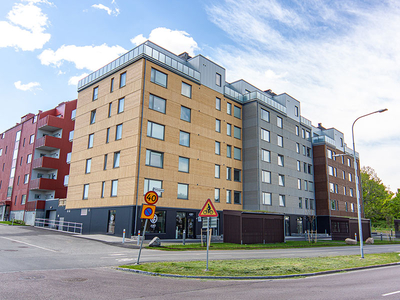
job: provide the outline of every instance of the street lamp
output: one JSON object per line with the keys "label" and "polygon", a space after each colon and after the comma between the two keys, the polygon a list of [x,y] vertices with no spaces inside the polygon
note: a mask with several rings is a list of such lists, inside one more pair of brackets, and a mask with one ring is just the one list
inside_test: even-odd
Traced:
{"label": "street lamp", "polygon": [[354,165],[355,173],[356,195],[357,201],[358,223],[359,230],[360,248],[360,252],[361,258],[364,258],[363,241],[361,218],[360,196],[359,189],[358,167],[357,163],[356,154],[355,144],[354,133],[354,126],[357,121],[362,118],[376,113],[381,113],[387,111],[386,107],[385,109],[383,109],[366,114],[359,117],[353,122],[352,127],[352,135],[353,149]]}

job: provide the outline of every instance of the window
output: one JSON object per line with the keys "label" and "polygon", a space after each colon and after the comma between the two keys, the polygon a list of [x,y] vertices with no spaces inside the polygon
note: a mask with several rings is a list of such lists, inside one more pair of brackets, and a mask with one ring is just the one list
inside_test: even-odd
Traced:
{"label": "window", "polygon": [[277,144],[279,147],[283,147],[283,137],[279,135],[277,135]]}
{"label": "window", "polygon": [[305,131],[302,127],[301,132],[302,130],[302,138],[305,138]]}
{"label": "window", "polygon": [[227,114],[231,115],[232,113],[232,104],[228,102],[227,103]]}
{"label": "window", "polygon": [[241,149],[236,147],[234,147],[234,159],[239,160],[241,160]]}
{"label": "window", "polygon": [[345,202],[345,210],[347,213],[348,209],[348,202]]}
{"label": "window", "polygon": [[188,107],[181,106],[181,114],[180,116],[181,120],[189,122],[191,122],[191,109],[187,108]]}
{"label": "window", "polygon": [[270,120],[270,115],[269,111],[262,109],[261,110],[261,119],[267,122],[271,121]]}
{"label": "window", "polygon": [[347,164],[350,168],[351,166],[351,159],[349,158],[347,158]]}
{"label": "window", "polygon": [[300,144],[298,143],[296,143],[296,153],[300,154]]}
{"label": "window", "polygon": [[215,131],[220,133],[221,131],[221,121],[218,119],[216,119],[215,127]]}
{"label": "window", "polygon": [[124,110],[124,98],[122,98],[118,100],[118,112],[117,112],[118,114],[123,112]]}
{"label": "window", "polygon": [[2,156],[3,149],[1,147],[0,152],[0,156]]}
{"label": "window", "polygon": [[262,128],[261,129],[261,139],[265,141],[270,142],[270,133],[269,131]]}
{"label": "window", "polygon": [[297,179],[298,183],[297,186],[298,190],[301,190],[302,189],[301,184],[301,179]]}
{"label": "window", "polygon": [[92,110],[91,113],[90,120],[90,124],[94,124],[95,123],[96,115],[96,110]]}
{"label": "window", "polygon": [[281,174],[278,175],[278,180],[279,186],[285,186],[285,176]]}
{"label": "window", "polygon": [[[20,166],[22,166],[23,158],[21,155],[20,162]],[[15,151],[14,153],[16,153]]]}
{"label": "window", "polygon": [[220,165],[217,165],[216,163],[215,168],[215,178],[220,178]]}
{"label": "window", "polygon": [[302,197],[299,197],[299,204],[298,202],[299,209],[302,209]]}
{"label": "window", "polygon": [[230,190],[226,190],[226,203],[229,204],[231,203],[232,193],[232,191]]}
{"label": "window", "polygon": [[180,137],[179,144],[183,146],[189,147],[190,145],[190,134],[186,132],[182,131],[180,131]]}
{"label": "window", "polygon": [[227,157],[230,158],[232,157],[231,145],[227,145]]}
{"label": "window", "polygon": [[188,198],[188,184],[186,184],[178,183],[178,187],[177,196],[178,199],[183,199],[187,200]]}
{"label": "window", "polygon": [[191,98],[192,88],[192,86],[184,82],[182,82],[181,90],[181,94],[189,98]]}
{"label": "window", "polygon": [[355,212],[355,207],[354,203],[351,203],[351,212]]}
{"label": "window", "polygon": [[354,195],[353,188],[351,188],[349,190],[350,192],[350,196],[353,197],[354,197]]}
{"label": "window", "polygon": [[342,178],[345,179],[346,179],[346,175],[345,171],[342,171]]}
{"label": "window", "polygon": [[167,74],[161,72],[157,70],[152,68],[151,71],[151,82],[155,83],[166,88],[167,86]]}
{"label": "window", "polygon": [[110,128],[107,128],[106,133],[106,143],[109,143],[110,132]]}
{"label": "window", "polygon": [[262,182],[267,183],[271,183],[271,172],[263,170],[262,171]]}
{"label": "window", "polygon": [[266,162],[270,162],[271,160],[271,155],[270,151],[263,149],[262,150],[262,161]]}
{"label": "window", "polygon": [[125,72],[121,74],[120,75],[120,88],[124,87],[126,84],[126,72]]}
{"label": "window", "polygon": [[313,182],[309,181],[308,184],[308,189],[311,193],[313,190]]}
{"label": "window", "polygon": [[307,147],[306,157],[307,155],[307,157],[311,157],[311,148],[309,147]]}
{"label": "window", "polygon": [[294,114],[297,118],[299,115],[299,108],[300,107],[296,106],[294,108]]}
{"label": "window", "polygon": [[221,86],[221,74],[217,73],[216,74],[216,84],[217,86]]}
{"label": "window", "polygon": [[283,167],[284,165],[284,156],[283,155],[279,155],[278,153],[278,165]]}
{"label": "window", "polygon": [[24,184],[27,184],[29,181],[29,174],[25,174],[24,177]]}
{"label": "window", "polygon": [[114,197],[118,196],[117,195],[118,185],[118,180],[112,180],[111,183],[111,195],[109,196]]}
{"label": "window", "polygon": [[94,101],[98,99],[98,87],[95,87],[93,90],[92,102],[93,101]]}
{"label": "window", "polygon": [[295,129],[295,133],[298,137],[299,135],[299,128],[296,124]]}
{"label": "window", "polygon": [[216,108],[217,110],[221,110],[221,99],[220,98],[216,98]]}
{"label": "window", "polygon": [[[145,179],[144,182],[144,194],[145,194],[149,191],[153,191],[154,188],[161,189],[162,189],[162,181],[160,180],[149,179]],[[162,193],[160,192],[156,192],[160,198],[162,195]]]}
{"label": "window", "polygon": [[305,209],[309,209],[309,205],[308,198],[305,198]]}
{"label": "window", "polygon": [[307,191],[308,189],[308,181],[305,180],[304,183],[304,190]]}
{"label": "window", "polygon": [[28,154],[27,157],[27,164],[31,163],[32,159],[32,154]]}
{"label": "window", "polygon": [[[116,152],[114,152],[113,168],[118,168],[120,165],[120,151]],[[146,158],[147,160],[147,157]]]}
{"label": "window", "polygon": [[163,113],[165,113],[166,109],[166,100],[157,96],[150,94],[149,99],[149,109],[150,109]]}
{"label": "window", "polygon": [[120,140],[122,137],[122,124],[120,124],[116,126],[116,131],[115,140]]}
{"label": "window", "polygon": [[228,123],[227,124],[227,135],[230,136],[231,136],[231,131],[232,125]]}
{"label": "window", "polygon": [[331,176],[333,176],[333,167],[332,166],[328,166],[328,174]]}
{"label": "window", "polygon": [[105,190],[105,181],[102,181],[101,194],[101,198],[104,198]]}
{"label": "window", "polygon": [[277,116],[277,125],[279,128],[283,128],[283,119],[281,117]]}
{"label": "window", "polygon": [[110,102],[108,106],[108,118],[110,118],[112,114],[112,102]]}
{"label": "window", "polygon": [[88,141],[88,148],[93,148],[93,146],[94,134],[89,134]]}
{"label": "window", "polygon": [[234,117],[241,119],[241,108],[236,106],[234,106]]}
{"label": "window", "polygon": [[220,155],[220,142],[216,141],[215,142],[215,154]]}
{"label": "window", "polygon": [[348,173],[349,177],[349,181],[352,182],[353,181],[353,177],[352,173]]}
{"label": "window", "polygon": [[329,183],[330,191],[330,192],[334,193],[334,184],[333,183]]}
{"label": "window", "polygon": [[286,206],[285,199],[285,195],[279,195],[279,206],[284,207]]}
{"label": "window", "polygon": [[226,178],[227,180],[231,180],[231,167],[227,167],[226,170],[227,171],[226,174]]}
{"label": "window", "polygon": [[266,192],[262,192],[262,201],[263,205],[272,205],[272,200],[271,193]]}
{"label": "window", "polygon": [[239,169],[234,169],[234,181],[239,182],[241,182],[241,170]]}
{"label": "window", "polygon": [[241,192],[239,191],[234,191],[234,204],[241,204]]}
{"label": "window", "polygon": [[304,153],[302,153],[305,157],[306,153],[306,146],[302,145],[302,152]]}
{"label": "window", "polygon": [[332,150],[328,149],[327,150],[327,155],[329,159],[333,159],[333,154]]}
{"label": "window", "polygon": [[336,210],[336,201],[335,200],[331,200],[331,210]]}
{"label": "window", "polygon": [[[163,153],[154,151],[152,150],[146,150],[146,165],[149,166],[161,168],[163,168]],[[119,165],[119,161],[118,162],[118,167]],[[119,160],[119,156],[118,159]]]}
{"label": "window", "polygon": [[220,190],[219,188],[215,188],[214,193],[214,201],[216,202],[220,202]]}
{"label": "window", "polygon": [[91,159],[86,159],[86,163],[85,172],[87,174],[91,172],[91,163],[92,159],[90,158]]}
{"label": "window", "polygon": [[26,195],[22,195],[21,200],[21,205],[25,205],[26,201]]}
{"label": "window", "polygon": [[234,126],[234,138],[241,139],[241,128]]}
{"label": "window", "polygon": [[89,185],[90,184],[84,184],[83,189],[83,198],[81,199],[88,199]]}
{"label": "window", "polygon": [[111,79],[110,89],[110,93],[112,93],[114,89],[114,78]]}
{"label": "window", "polygon": [[147,136],[158,139],[163,140],[164,140],[164,126],[159,124],[148,121],[147,134]]}
{"label": "window", "polygon": [[313,166],[310,164],[308,164],[308,174],[312,174],[313,172],[312,173]]}
{"label": "window", "polygon": [[299,161],[297,161],[297,171],[301,171],[301,162]]}
{"label": "window", "polygon": [[310,131],[306,131],[306,139],[308,139],[309,141],[310,137]]}
{"label": "window", "polygon": [[309,199],[310,209],[312,209],[312,211],[315,207],[314,203],[314,199]]}
{"label": "window", "polygon": [[183,157],[179,157],[179,162],[178,171],[182,172],[189,173],[189,158]]}
{"label": "window", "polygon": [[107,166],[108,154],[105,154],[104,157],[103,170],[106,170],[107,168]]}

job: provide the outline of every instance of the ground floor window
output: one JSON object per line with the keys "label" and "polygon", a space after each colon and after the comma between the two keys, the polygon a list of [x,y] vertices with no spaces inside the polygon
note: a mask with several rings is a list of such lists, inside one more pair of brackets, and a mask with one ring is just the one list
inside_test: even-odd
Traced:
{"label": "ground floor window", "polygon": [[115,222],[116,214],[116,210],[109,210],[108,227],[107,233],[114,234],[115,232]]}
{"label": "ground floor window", "polygon": [[[153,219],[149,220],[146,231],[146,233],[151,233],[155,234],[160,233],[166,233],[166,211],[156,211]],[[142,222],[141,227],[143,232],[143,230],[145,224],[145,220],[143,219],[140,221]]]}

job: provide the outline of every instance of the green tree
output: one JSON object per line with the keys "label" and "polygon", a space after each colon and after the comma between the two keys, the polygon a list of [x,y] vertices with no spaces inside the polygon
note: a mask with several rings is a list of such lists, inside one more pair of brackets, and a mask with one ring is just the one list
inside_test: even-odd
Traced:
{"label": "green tree", "polygon": [[[370,167],[363,167],[361,170],[361,180],[363,195],[364,209],[365,217],[371,219],[372,226],[391,226],[393,223],[393,211],[395,208],[395,203],[392,204],[393,193],[388,190],[381,180],[377,175],[374,169]],[[400,206],[400,198],[398,202]]]}

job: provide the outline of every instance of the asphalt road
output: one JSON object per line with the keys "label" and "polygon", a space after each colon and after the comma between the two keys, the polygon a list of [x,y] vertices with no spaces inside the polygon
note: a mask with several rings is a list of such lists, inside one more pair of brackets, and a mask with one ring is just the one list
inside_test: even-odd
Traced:
{"label": "asphalt road", "polygon": [[[181,298],[210,299],[400,299],[400,266],[389,267],[314,277],[294,279],[273,280],[237,281],[228,280],[220,281],[179,279],[148,276],[115,270],[112,266],[136,261],[137,250],[110,245],[95,241],[75,237],[67,234],[28,227],[14,227],[0,225],[0,299],[151,299],[177,299]],[[255,258],[358,254],[358,247],[337,247],[332,248],[238,251],[210,251],[210,259],[229,258]],[[144,249],[141,261],[201,259],[205,259],[205,252],[167,252]],[[365,253],[395,251],[400,251],[396,244],[388,246],[367,246]]]}

